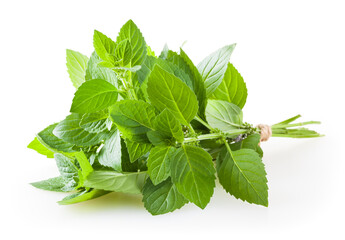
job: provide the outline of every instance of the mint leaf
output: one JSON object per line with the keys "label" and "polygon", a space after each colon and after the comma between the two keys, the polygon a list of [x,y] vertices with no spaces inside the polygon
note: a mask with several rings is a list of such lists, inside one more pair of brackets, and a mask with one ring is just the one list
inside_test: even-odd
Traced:
{"label": "mint leaf", "polygon": [[67,49],[66,52],[66,64],[69,76],[72,82],[74,87],[77,88],[84,82],[85,82],[85,75],[88,59],[89,58],[80,53],[79,52]]}
{"label": "mint leaf", "polygon": [[110,110],[110,115],[113,121],[117,126],[122,133],[124,137],[136,142],[144,143],[148,141],[146,134],[150,129],[153,129],[153,121],[155,117],[155,109],[151,105],[147,103],[142,101],[132,100],[124,100],[116,103]]}
{"label": "mint leaf", "polygon": [[197,68],[191,60],[187,55],[181,48],[180,51],[180,55],[184,62],[188,66],[189,70],[189,72],[187,68],[186,70],[189,74],[192,80],[193,88],[194,91],[197,97],[199,106],[199,114],[204,117],[205,112],[206,104],[207,106],[206,90],[202,77],[199,72]]}
{"label": "mint leaf", "polygon": [[85,190],[81,192],[75,193],[72,194],[66,197],[62,200],[58,202],[61,205],[68,205],[82,202],[100,197],[111,192],[102,190],[95,189],[91,189],[93,190]]}
{"label": "mint leaf", "polygon": [[149,77],[147,90],[149,98],[152,104],[158,109],[162,112],[165,108],[169,109],[176,119],[177,118],[183,125],[189,125],[189,123],[195,116],[198,110],[198,104],[197,99],[195,95],[191,89],[177,77],[167,72],[160,67],[159,66],[155,66]]}
{"label": "mint leaf", "polygon": [[224,77],[221,83],[220,84],[213,93],[210,98],[213,99],[222,100],[227,101],[236,105],[240,107],[241,108],[243,108],[246,102],[247,94],[247,90],[246,85],[242,77],[235,67],[230,63],[228,63],[227,69],[224,75]]}
{"label": "mint leaf", "polygon": [[149,139],[152,144],[157,146],[164,145],[175,145],[176,140],[177,141],[181,143],[184,139],[184,135],[181,126],[181,124],[175,119],[173,114],[167,109],[165,109],[155,118],[154,125],[155,131],[151,131],[147,133],[147,135]]}
{"label": "mint leaf", "polygon": [[263,152],[260,146],[259,147],[260,139],[260,134],[255,133],[246,137],[246,138],[239,142],[232,144],[231,145],[231,150],[235,150],[234,151],[244,148],[251,149],[257,152],[262,159],[263,155]]}
{"label": "mint leaf", "polygon": [[182,130],[181,125],[174,117],[174,116],[168,109],[164,109],[156,118],[154,124],[154,128],[164,134],[168,137],[172,137],[176,139],[179,142],[183,142],[184,138],[184,135]]}
{"label": "mint leaf", "polygon": [[97,79],[93,80],[87,81],[80,86],[76,92],[73,101],[70,111],[76,113],[89,113],[99,111],[104,109],[112,105],[116,102],[118,94],[116,88],[111,84],[103,80]]}
{"label": "mint leaf", "polygon": [[117,59],[121,59],[119,61],[121,62],[121,66],[125,66],[129,64],[132,58],[132,50],[130,41],[127,39],[125,39],[118,43],[115,50],[115,57],[116,55]]}
{"label": "mint leaf", "polygon": [[147,45],[147,56],[151,56],[156,57],[155,53],[151,48],[151,47]]}
{"label": "mint leaf", "polygon": [[216,89],[221,83],[225,72],[227,68],[227,65],[230,59],[230,57],[236,45],[232,44],[219,49],[208,56],[203,60],[199,63],[197,67],[204,81],[206,90],[206,95],[209,97]]}
{"label": "mint leaf", "polygon": [[104,166],[110,167],[120,172],[122,171],[121,164],[121,141],[120,132],[117,130],[115,130],[110,137],[105,141],[104,145],[99,153],[98,158],[99,163]]}
{"label": "mint leaf", "polygon": [[86,71],[85,80],[87,81],[95,79],[101,79],[106,81],[110,83],[116,87],[118,86],[117,81],[116,73],[112,70],[110,69],[99,65],[102,61],[95,51],[93,52],[88,62],[88,65]]}
{"label": "mint leaf", "polygon": [[82,171],[82,175],[84,179],[93,171],[93,169],[89,161],[83,151],[75,153],[75,156],[79,164]]}
{"label": "mint leaf", "polygon": [[146,154],[148,152],[149,152],[152,147],[152,144],[148,143],[139,143],[131,141],[128,139],[125,140],[126,144],[129,155],[130,161],[131,162],[133,163],[135,161],[139,158]]}
{"label": "mint leaf", "polygon": [[120,31],[116,41],[118,44],[124,40],[129,40],[131,47],[132,53],[132,57],[130,61],[130,67],[132,67],[136,65],[141,65],[145,58],[146,57],[147,49],[146,43],[142,35],[142,34],[138,28],[132,20],[130,20],[125,24],[124,24]]}
{"label": "mint leaf", "polygon": [[152,56],[147,56],[141,66],[141,69],[138,71],[136,73],[134,77],[135,81],[136,81],[141,84],[146,81],[147,81],[148,77],[153,69],[155,65],[157,62],[157,58],[156,58]]}
{"label": "mint leaf", "polygon": [[69,143],[74,144],[78,146],[90,146],[95,145],[101,142],[101,141],[109,136],[109,133],[106,131],[99,133],[91,133],[83,129],[79,124],[82,118],[82,114],[72,113],[71,115],[67,116],[65,120],[62,121],[54,128],[53,133],[55,136]]}
{"label": "mint leaf", "polygon": [[115,58],[114,57],[116,45],[115,42],[102,33],[96,30],[95,29],[93,39],[93,43],[95,50],[97,54],[102,60],[107,61],[111,63],[113,63],[115,62]]}
{"label": "mint leaf", "polygon": [[153,215],[157,215],[166,213],[171,212],[184,206],[188,201],[180,194],[176,188],[176,186],[172,183],[170,179],[167,180],[155,186],[148,178],[143,188],[143,200],[145,208]]}
{"label": "mint leaf", "polygon": [[37,134],[37,138],[41,144],[51,151],[55,153],[61,152],[68,153],[72,153],[77,151],[74,148],[75,145],[62,140],[53,134],[53,130],[55,129],[58,124],[58,123],[49,126]]}
{"label": "mint leaf", "polygon": [[60,153],[55,153],[54,156],[57,166],[62,178],[64,178],[65,182],[65,186],[61,189],[64,191],[71,191],[75,189],[76,186],[77,188],[78,182],[77,184],[79,174],[77,173],[79,172],[77,167],[76,167],[72,161],[74,160]]}
{"label": "mint leaf", "polygon": [[219,180],[225,190],[234,196],[250,203],[260,204],[258,205],[268,206],[268,189],[265,169],[260,157],[253,149],[242,149],[235,151],[231,151],[229,147],[224,146],[217,159],[217,169]]}
{"label": "mint leaf", "polygon": [[211,127],[216,128],[217,128],[222,131],[227,131],[238,128],[242,125],[243,119],[243,115],[242,111],[239,107],[234,104],[225,101],[217,100],[209,100],[206,109],[206,117],[207,121]]}
{"label": "mint leaf", "polygon": [[62,154],[58,153],[54,154],[54,155],[58,169],[62,177],[63,177],[66,179],[73,179],[73,178],[78,176],[78,168],[72,163],[73,159]]}
{"label": "mint leaf", "polygon": [[67,192],[71,190],[65,189],[66,180],[62,176],[56,177],[41,181],[32,183],[30,184],[33,186],[40,189],[45,190],[59,192]]}
{"label": "mint leaf", "polygon": [[84,182],[85,187],[100,189],[110,191],[128,193],[137,194],[141,193],[142,187],[147,175],[145,172],[125,173],[121,173],[113,171],[93,171]]}
{"label": "mint leaf", "polygon": [[213,165],[212,158],[206,151],[201,148],[193,146],[186,145],[182,145],[182,147],[175,151],[174,159],[171,163],[171,172],[172,180],[175,184],[178,190],[185,198],[194,203],[201,208],[205,208],[213,194],[214,189],[215,185],[215,169]]}
{"label": "mint leaf", "polygon": [[54,158],[54,152],[50,150],[42,144],[40,142],[36,137],[27,147],[38,152],[39,153],[46,156],[48,158]]}
{"label": "mint leaf", "polygon": [[169,146],[165,146],[161,147],[157,146],[153,148],[152,148],[149,155],[148,162],[147,160],[148,173],[154,185],[156,185],[167,179],[170,175],[170,167],[172,159],[174,156],[174,148]]}
{"label": "mint leaf", "polygon": [[146,154],[143,156],[142,156],[135,161],[131,163],[130,156],[125,142],[122,138],[121,140],[121,162],[122,172],[132,172],[145,171],[147,170],[146,163],[146,158],[147,160]]}
{"label": "mint leaf", "polygon": [[80,122],[80,126],[85,130],[91,133],[97,133],[102,132],[106,130],[111,130],[112,125],[112,121],[109,118],[109,114],[107,110],[97,112],[93,113],[87,113],[82,116],[82,118]]}

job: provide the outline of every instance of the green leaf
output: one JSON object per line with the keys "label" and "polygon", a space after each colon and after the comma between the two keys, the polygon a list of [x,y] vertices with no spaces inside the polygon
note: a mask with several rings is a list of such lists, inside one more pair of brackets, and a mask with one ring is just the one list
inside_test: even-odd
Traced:
{"label": "green leaf", "polygon": [[214,189],[215,185],[215,169],[212,161],[212,157],[204,150],[198,147],[187,145],[181,145],[183,146],[176,151],[174,159],[171,163],[171,169],[172,181],[175,183],[178,190],[185,198],[194,203],[201,208],[205,208],[213,194]]}
{"label": "green leaf", "polygon": [[225,146],[217,158],[217,169],[219,180],[225,190],[234,196],[250,203],[260,204],[258,205],[268,206],[268,189],[265,169],[261,159],[255,151],[251,149],[242,149],[232,152],[228,146]]}
{"label": "green leaf", "polygon": [[127,193],[140,194],[144,182],[147,176],[146,172],[123,173],[119,173],[114,171],[93,171],[84,182],[85,187],[100,189],[108,191],[120,192]]}
{"label": "green leaf", "polygon": [[162,112],[165,108],[169,109],[176,119],[177,118],[183,125],[189,125],[189,123],[195,116],[198,110],[198,104],[196,96],[190,88],[178,78],[164,70],[159,66],[155,66],[149,77],[147,90],[149,98],[152,104],[158,109]]}
{"label": "green leaf", "polygon": [[66,52],[66,64],[68,73],[74,87],[77,88],[84,82],[85,82],[85,75],[88,59],[89,58],[80,53],[79,52],[67,49]]}
{"label": "green leaf", "polygon": [[40,142],[37,138],[36,136],[35,139],[31,142],[30,143],[27,147],[30,149],[34,150],[41,154],[46,156],[48,158],[54,158],[54,152],[50,150],[42,144]]}
{"label": "green leaf", "polygon": [[76,92],[73,101],[70,112],[81,113],[89,113],[99,111],[104,109],[112,105],[116,102],[118,94],[116,87],[106,81],[98,79],[87,81],[80,86]]}
{"label": "green leaf", "polygon": [[179,209],[183,206],[188,202],[178,191],[175,185],[169,179],[155,186],[148,178],[143,188],[143,200],[145,208],[153,215],[157,215],[172,212],[177,209]]}
{"label": "green leaf", "polygon": [[152,144],[148,143],[139,143],[131,141],[128,139],[125,140],[127,148],[129,154],[130,162],[132,162],[132,163],[144,155],[148,152],[149,152],[152,147]]}
{"label": "green leaf", "polygon": [[228,63],[228,66],[223,79],[221,83],[213,93],[210,98],[213,99],[222,100],[227,101],[236,105],[241,108],[243,108],[246,102],[247,94],[247,90],[246,85],[243,79],[243,78],[234,66],[230,63]]}
{"label": "green leaf", "polygon": [[121,141],[120,132],[116,129],[112,134],[110,138],[105,141],[104,145],[99,153],[98,158],[99,163],[104,166],[110,167],[120,172],[122,171],[121,164]]}
{"label": "green leaf", "polygon": [[62,200],[58,202],[61,205],[68,205],[82,202],[100,197],[104,195],[109,193],[109,191],[100,190],[96,189],[93,189],[89,191],[86,190],[81,192],[75,193],[66,197]]}
{"label": "green leaf", "polygon": [[121,60],[121,66],[125,66],[129,64],[131,60],[132,56],[132,50],[130,41],[127,39],[123,40],[116,46],[115,52],[115,56],[119,59]]}
{"label": "green leaf", "polygon": [[79,125],[84,129],[89,132],[92,133],[97,133],[102,132],[106,130],[110,131],[112,126],[112,122],[109,118],[109,112],[106,108],[106,110],[104,110],[92,113],[87,113],[83,115]]}
{"label": "green leaf", "polygon": [[60,153],[55,153],[54,156],[59,171],[61,175],[64,178],[65,182],[65,186],[61,189],[64,191],[71,191],[75,189],[76,186],[77,188],[78,182],[77,184],[79,174],[78,173],[78,168],[74,165],[73,160],[73,159],[64,155]]}
{"label": "green leaf", "polygon": [[239,142],[232,144],[231,145],[231,150],[235,151],[244,148],[251,149],[257,152],[262,159],[263,155],[263,152],[260,146],[259,147],[260,139],[260,134],[255,133],[246,137],[246,138]]}
{"label": "green leaf", "polygon": [[160,56],[158,57],[165,60],[166,58],[167,60],[169,49],[169,48],[167,44],[165,44],[162,51],[161,52]]}
{"label": "green leaf", "polygon": [[82,175],[84,179],[93,171],[93,169],[89,161],[83,151],[82,151],[75,153],[75,156],[79,164],[81,169],[82,169]]}
{"label": "green leaf", "polygon": [[146,171],[147,170],[146,163],[146,157],[144,156],[140,157],[140,158],[133,162],[131,162],[127,147],[125,142],[122,138],[121,140],[121,162],[122,172],[138,172],[138,170],[142,171]]}
{"label": "green leaf", "polygon": [[222,131],[228,131],[230,130],[239,128],[243,121],[243,114],[241,109],[236,105],[225,101],[219,100],[209,100],[206,109],[206,117],[207,121],[212,128],[217,128]]}
{"label": "green leaf", "polygon": [[185,52],[181,49],[180,50],[180,55],[183,60],[187,65],[189,69],[189,72],[187,68],[186,70],[189,74],[192,80],[193,88],[194,91],[197,97],[199,106],[199,114],[204,117],[205,109],[207,104],[206,91],[204,83],[202,77],[199,72],[197,68]]}
{"label": "green leaf", "polygon": [[115,42],[102,33],[96,30],[95,29],[93,39],[93,43],[95,50],[97,54],[102,60],[111,62],[112,64],[114,61],[114,56],[116,46]]}
{"label": "green leaf", "polygon": [[117,80],[116,73],[110,69],[105,67],[100,66],[99,63],[102,61],[95,51],[93,52],[88,63],[88,65],[86,71],[85,80],[87,81],[95,79],[101,79],[106,81],[117,87]]}
{"label": "green leaf", "polygon": [[130,43],[132,52],[132,58],[130,62],[130,66],[141,65],[145,58],[146,57],[147,49],[146,43],[140,31],[137,26],[136,26],[132,20],[130,20],[125,24],[124,24],[122,28],[121,28],[118,36],[116,42],[119,43],[124,40],[128,39]]}
{"label": "green leaf", "polygon": [[141,84],[142,85],[147,85],[148,78],[150,74],[153,70],[155,65],[157,65],[163,69],[164,70],[176,76],[177,77],[189,87],[193,90],[193,84],[192,80],[187,73],[172,62],[169,62],[160,58],[154,58],[156,57],[147,56],[141,67],[140,71],[137,72],[134,78],[134,80]]}
{"label": "green leaf", "polygon": [[147,163],[148,171],[148,173],[154,185],[156,185],[162,182],[167,179],[170,175],[170,167],[172,159],[174,156],[174,148],[170,146],[165,146],[161,147],[157,146],[152,149],[151,149]]}
{"label": "green leaf", "polygon": [[156,58],[152,56],[147,56],[141,66],[141,69],[138,71],[136,73],[134,77],[135,81],[139,82],[141,84],[147,80],[157,61],[157,58]]}
{"label": "green leaf", "polygon": [[53,134],[53,130],[55,129],[58,124],[58,123],[49,126],[37,134],[37,138],[41,144],[51,151],[55,153],[62,152],[67,153],[71,153],[76,152],[74,148],[75,145],[62,140]]}
{"label": "green leaf", "polygon": [[97,133],[102,132],[106,130],[111,130],[112,125],[112,121],[109,119],[109,115],[108,111],[102,111],[91,113],[87,113],[83,115],[80,124],[81,127],[87,131],[91,133]]}
{"label": "green leaf", "polygon": [[60,153],[59,153],[54,154],[54,155],[58,169],[62,177],[63,177],[66,179],[71,179],[78,176],[78,168],[72,163],[73,159],[64,155]]}
{"label": "green leaf", "polygon": [[142,143],[149,142],[147,138],[146,133],[151,129],[153,129],[153,121],[155,117],[155,109],[151,105],[147,103],[142,101],[132,100],[124,100],[116,103],[110,110],[110,115],[113,121],[121,132],[125,138],[127,138],[133,141]]}
{"label": "green leaf", "polygon": [[219,49],[208,56],[203,60],[199,63],[197,67],[203,79],[205,84],[207,98],[211,95],[221,83],[229,61],[231,54],[235,48],[236,44],[232,44]]}
{"label": "green leaf", "polygon": [[164,109],[156,118],[154,122],[154,128],[161,133],[163,137],[168,138],[173,138],[177,141],[181,143],[183,142],[184,138],[184,134],[182,130],[181,124],[175,119],[173,114],[167,109]]}
{"label": "green leaf", "polygon": [[83,129],[79,124],[82,118],[82,114],[74,113],[68,116],[55,127],[53,131],[53,134],[64,141],[74,144],[78,146],[90,146],[95,145],[99,143],[104,139],[108,137],[109,133],[106,131],[99,133],[91,133]]}
{"label": "green leaf", "polygon": [[66,180],[62,176],[56,177],[41,181],[37,182],[31,183],[31,185],[37,188],[50,191],[61,192],[67,192],[71,190],[65,189]]}
{"label": "green leaf", "polygon": [[151,47],[147,45],[147,56],[151,56],[156,57],[155,53],[151,48]]}

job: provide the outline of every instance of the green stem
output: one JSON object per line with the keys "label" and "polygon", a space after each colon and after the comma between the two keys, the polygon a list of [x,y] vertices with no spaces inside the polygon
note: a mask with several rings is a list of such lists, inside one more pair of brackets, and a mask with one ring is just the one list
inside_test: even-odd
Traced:
{"label": "green stem", "polygon": [[278,137],[293,138],[308,138],[321,137],[325,135],[319,134],[311,134],[299,135],[279,134],[272,134],[272,137]]}
{"label": "green stem", "polygon": [[213,129],[209,124],[204,121],[198,116],[196,115],[194,119],[201,123],[202,124],[206,127],[211,130]]}
{"label": "green stem", "polygon": [[192,134],[193,135],[195,135],[196,134],[192,126],[190,125],[192,124],[188,124],[188,126],[187,126]]}
{"label": "green stem", "polygon": [[307,125],[312,124],[321,124],[321,122],[319,121],[307,121],[309,122],[304,122],[292,124],[288,124],[274,125],[270,127],[272,128],[285,128],[294,127]]}
{"label": "green stem", "polygon": [[213,139],[218,139],[222,136],[218,133],[212,133],[210,134],[206,134],[200,135],[195,137],[187,138],[184,139],[184,143],[193,142],[202,140]]}
{"label": "green stem", "polygon": [[226,137],[232,137],[240,134],[249,133],[249,130],[241,129],[236,129],[234,130],[228,131],[221,133],[216,133],[204,134],[194,137],[186,138],[184,139],[184,143],[199,141],[203,140],[214,139],[220,139]]}

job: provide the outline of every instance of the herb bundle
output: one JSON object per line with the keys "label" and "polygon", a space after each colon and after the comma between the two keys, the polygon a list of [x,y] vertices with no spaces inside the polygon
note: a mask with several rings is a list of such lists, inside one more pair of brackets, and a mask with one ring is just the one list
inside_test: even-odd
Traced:
{"label": "herb bundle", "polygon": [[[246,103],[247,93],[246,85],[241,75],[229,61],[235,44],[223,47],[208,56],[196,66],[182,49],[177,53],[165,47],[158,58],[146,43],[140,31],[130,19],[121,29],[115,41],[98,31],[94,31],[93,44],[95,50],[89,58],[76,51],[67,50],[67,65],[69,76],[76,90],[70,110],[71,114],[60,122],[50,125],[38,134],[28,147],[50,158],[55,158],[58,169],[61,175],[47,180],[31,183],[35,187],[46,190],[72,193],[58,203],[63,204],[72,204],[99,197],[111,192],[120,192],[134,194],[142,194],[145,208],[153,215],[168,213],[180,208],[190,201],[203,209],[209,203],[214,191],[216,175],[224,189],[235,197],[251,203],[268,206],[268,189],[265,169],[262,161],[263,153],[259,143],[263,138],[264,128],[254,126],[243,121],[242,109]],[[319,123],[314,121],[309,122],[293,123],[300,115],[294,117],[268,127],[265,131],[274,137],[308,138],[322,136],[316,132],[300,126]]]}

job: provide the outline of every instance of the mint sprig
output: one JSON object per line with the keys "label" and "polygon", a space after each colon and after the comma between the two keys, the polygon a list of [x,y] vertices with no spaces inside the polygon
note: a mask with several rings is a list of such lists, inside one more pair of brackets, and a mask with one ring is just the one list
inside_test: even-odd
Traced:
{"label": "mint sprig", "polygon": [[[182,48],[176,53],[166,46],[158,57],[146,43],[142,34],[133,21],[129,20],[121,29],[115,41],[95,29],[93,40],[94,51],[89,58],[78,52],[67,49],[67,68],[72,83],[76,90],[70,109],[71,114],[59,123],[54,123],[38,133],[28,147],[49,158],[55,158],[60,176],[33,183],[35,187],[46,190],[72,193],[58,203],[63,205],[77,203],[99,197],[111,192],[121,192],[129,194],[142,194],[145,208],[153,215],[168,213],[180,208],[190,202],[203,209],[207,206],[214,192],[216,176],[226,191],[235,197],[251,203],[268,206],[268,188],[265,167],[262,161],[263,152],[260,146],[260,129],[244,121],[242,109],[247,99],[247,89],[243,77],[229,60],[236,44],[228,45],[215,51],[199,63],[195,65]],[[303,126],[321,123],[316,121],[294,123],[301,116],[298,115],[271,126],[272,137],[304,138],[321,137],[318,133]]]}

